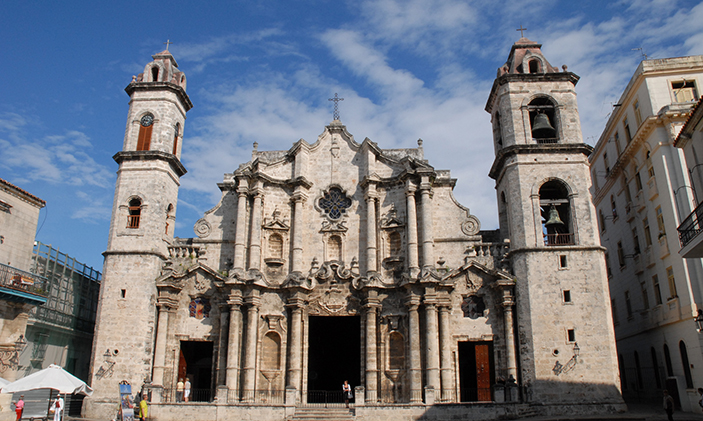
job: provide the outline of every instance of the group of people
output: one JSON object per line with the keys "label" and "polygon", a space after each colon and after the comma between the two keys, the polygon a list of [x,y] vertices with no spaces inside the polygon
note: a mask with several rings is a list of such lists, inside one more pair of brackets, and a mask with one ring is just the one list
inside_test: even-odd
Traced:
{"label": "group of people", "polygon": [[[53,401],[50,407],[49,411],[50,415],[53,415],[53,421],[60,421],[63,413],[65,403],[63,399],[59,393]],[[18,401],[13,403],[15,407],[16,417],[16,421],[20,421],[22,417],[24,410],[25,406],[24,395],[21,395]]]}
{"label": "group of people", "polygon": [[191,394],[191,382],[187,376],[184,383],[183,378],[179,378],[176,388],[176,402],[189,402]]}

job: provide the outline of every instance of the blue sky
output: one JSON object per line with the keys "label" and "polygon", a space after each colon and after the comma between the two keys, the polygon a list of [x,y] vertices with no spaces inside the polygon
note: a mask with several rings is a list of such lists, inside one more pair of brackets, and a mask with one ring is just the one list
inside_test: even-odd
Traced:
{"label": "blue sky", "polygon": [[332,119],[332,105],[327,99],[339,92],[341,120],[359,142],[367,136],[384,148],[414,147],[422,137],[426,156],[436,169],[449,169],[458,181],[454,196],[480,218],[483,230],[497,228],[494,183],[486,176],[493,159],[490,116],[483,110],[493,79],[520,34],[515,29],[523,24],[526,37],[543,44],[543,51],[553,66],[566,65],[582,78],[577,86],[584,141],[594,144],[610,112],[641,58],[639,47],[652,59],[703,53],[703,5],[696,1],[657,0],[571,1],[362,0],[106,2],[71,1],[55,2],[6,0],[0,3],[0,176],[48,202],[40,213],[38,239],[100,270],[107,239],[117,165],[111,158],[122,147],[129,98],[123,90],[170,38],[170,49],[188,78],[188,93],[194,105],[185,124],[182,160],[189,172],[182,179],[177,216],[176,236],[193,237],[193,224],[220,199],[216,183],[250,158],[253,141],[259,142],[259,150],[287,149],[301,137],[312,143]]}

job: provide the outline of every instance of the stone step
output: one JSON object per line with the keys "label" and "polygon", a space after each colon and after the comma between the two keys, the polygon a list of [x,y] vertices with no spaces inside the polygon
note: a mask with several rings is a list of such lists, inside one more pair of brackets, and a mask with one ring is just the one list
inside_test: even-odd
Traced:
{"label": "stone step", "polygon": [[342,408],[297,408],[295,414],[286,420],[291,421],[354,421],[354,413],[352,409]]}

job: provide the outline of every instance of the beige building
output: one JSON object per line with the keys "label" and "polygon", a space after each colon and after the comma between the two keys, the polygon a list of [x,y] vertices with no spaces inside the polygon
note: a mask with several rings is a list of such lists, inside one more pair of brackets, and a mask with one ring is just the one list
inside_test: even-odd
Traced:
{"label": "beige building", "polygon": [[[685,258],[703,258],[703,236],[699,235],[701,231],[701,221],[703,209],[701,205],[703,197],[703,108],[701,104],[703,100],[702,98],[691,113],[676,139],[674,145],[683,150],[690,179],[695,208],[681,223],[678,230],[682,248],[678,253]],[[703,315],[698,314],[698,321],[703,322]],[[703,324],[700,324],[699,329],[703,328]]]}
{"label": "beige building", "polygon": [[703,387],[703,357],[700,337],[694,318],[703,301],[703,267],[700,259],[684,259],[677,253],[680,247],[676,228],[695,206],[695,197],[682,151],[674,147],[674,140],[690,113],[703,79],[703,56],[642,60],[612,113],[590,159],[594,201],[598,214],[601,242],[608,250],[607,259],[612,309],[616,335],[623,393],[626,400],[659,399],[663,389],[668,389],[684,411],[698,411],[696,388]]}
{"label": "beige building", "polygon": [[[497,183],[501,229],[482,232],[479,220],[451,194],[457,180],[425,161],[421,140],[415,149],[384,149],[368,138],[358,142],[336,115],[314,142],[297,141],[286,151],[252,151],[252,158],[217,184],[223,196],[194,226],[196,238],[173,238],[179,180],[186,172],[180,160],[185,116],[192,105],[186,93],[186,80],[169,51],[160,52],[125,89],[131,98],[123,149],[115,155],[119,169],[93,349],[92,376],[93,396],[86,400],[84,415],[93,419],[113,416],[118,382],[125,380],[152,395],[150,418],[163,420],[183,418],[281,420],[294,415],[300,420],[322,409],[343,419],[385,420],[510,417],[622,411],[603,248],[597,239],[596,214],[589,195],[588,157],[592,149],[582,142],[574,88],[579,76],[551,66],[537,44],[523,37],[514,45],[495,82],[486,107],[493,120],[496,156],[490,175]],[[354,387],[351,409],[345,408],[341,384],[347,379]],[[176,382],[188,377],[192,386],[189,399],[183,399]]]}
{"label": "beige building", "polygon": [[[0,377],[13,382],[18,376],[19,357],[26,344],[25,333],[30,310],[47,302],[46,280],[29,272],[32,260],[32,250],[38,222],[39,212],[46,204],[43,200],[0,178]],[[10,416],[11,410],[9,403],[12,395],[0,394],[1,417]]]}

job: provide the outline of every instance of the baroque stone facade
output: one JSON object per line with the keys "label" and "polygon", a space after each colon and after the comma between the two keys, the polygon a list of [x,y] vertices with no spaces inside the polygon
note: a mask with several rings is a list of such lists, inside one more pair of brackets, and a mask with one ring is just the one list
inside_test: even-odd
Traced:
{"label": "baroque stone facade", "polygon": [[[188,376],[194,386],[190,401],[212,402],[212,420],[247,412],[251,419],[281,419],[318,402],[342,402],[341,385],[345,379],[355,386],[354,415],[361,419],[438,419],[465,414],[480,418],[516,415],[531,402],[540,402],[543,414],[622,410],[603,254],[596,235],[594,212],[590,201],[587,157],[591,149],[582,142],[573,87],[579,77],[551,67],[536,44],[523,38],[513,47],[507,65],[500,69],[486,108],[494,118],[496,157],[490,176],[497,180],[501,228],[482,232],[479,220],[453,198],[450,171],[434,169],[424,158],[422,144],[410,149],[383,149],[367,138],[358,143],[338,118],[325,127],[314,144],[301,139],[284,151],[253,151],[252,158],[218,184],[222,200],[195,223],[195,239],[172,238],[178,182],[185,171],[180,162],[180,142],[185,113],[190,107],[182,74],[168,51],[159,54],[126,89],[132,98],[123,151],[114,156],[120,167],[104,273],[93,360],[93,396],[86,401],[86,415],[96,417],[113,411],[117,382],[124,379],[151,392],[156,419],[182,418],[192,404],[177,402],[176,382]],[[557,131],[546,138],[533,129],[536,114],[548,117]],[[562,218],[560,227],[544,223],[553,208]],[[444,405],[478,401],[493,408]]]}

